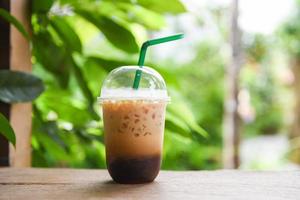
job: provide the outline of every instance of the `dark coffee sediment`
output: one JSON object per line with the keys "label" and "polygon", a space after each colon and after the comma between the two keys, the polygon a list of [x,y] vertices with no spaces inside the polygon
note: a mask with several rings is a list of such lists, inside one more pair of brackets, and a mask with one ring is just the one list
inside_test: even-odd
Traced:
{"label": "dark coffee sediment", "polygon": [[137,184],[140,183],[152,182],[158,174],[160,169],[161,161],[161,156],[159,155],[154,155],[152,156],[146,156],[138,158],[119,158],[115,159],[112,161],[108,161],[108,169],[110,174],[114,181],[121,183]]}
{"label": "dark coffee sediment", "polygon": [[139,183],[150,182],[154,180],[158,173],[160,168],[164,126],[166,102],[158,101],[132,100],[126,100],[122,101],[107,101],[102,104],[103,108],[106,154],[107,166],[110,174],[115,181],[119,183]]}

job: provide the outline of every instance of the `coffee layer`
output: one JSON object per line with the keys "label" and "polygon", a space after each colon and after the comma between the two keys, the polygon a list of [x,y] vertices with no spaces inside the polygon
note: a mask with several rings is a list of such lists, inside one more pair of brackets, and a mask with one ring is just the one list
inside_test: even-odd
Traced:
{"label": "coffee layer", "polygon": [[102,103],[104,121],[105,137],[106,153],[108,158],[122,157],[126,158],[131,157],[147,156],[148,155],[160,154],[162,149],[165,114],[166,102],[162,101],[127,100],[125,101],[106,101]]}
{"label": "coffee layer", "polygon": [[159,155],[153,155],[155,156],[150,156],[135,158],[127,158],[129,159],[123,158],[118,158],[108,162],[108,169],[110,174],[114,181],[118,183],[129,184],[134,184],[150,182],[154,180],[157,175],[158,175],[161,163],[161,156]]}

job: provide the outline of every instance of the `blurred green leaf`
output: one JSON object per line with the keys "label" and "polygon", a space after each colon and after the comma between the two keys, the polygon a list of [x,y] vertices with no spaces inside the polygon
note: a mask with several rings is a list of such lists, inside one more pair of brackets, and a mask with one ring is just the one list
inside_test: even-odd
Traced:
{"label": "blurred green leaf", "polygon": [[55,0],[57,1],[61,4],[59,5],[67,5],[76,6],[74,7],[79,6],[79,7],[86,4],[93,4],[98,1],[92,0]]}
{"label": "blurred green leaf", "polygon": [[96,13],[88,12],[87,10],[79,9],[75,9],[75,12],[81,16],[88,21],[95,25],[105,36],[113,45],[122,50],[131,53],[136,53],[140,50],[134,36],[127,28],[113,20],[107,17],[95,14]]}
{"label": "blurred green leaf", "polygon": [[68,23],[63,17],[53,16],[55,17],[52,17],[50,22],[55,31],[57,32],[61,39],[66,45],[69,51],[71,50],[79,52],[81,52],[82,48],[81,42],[78,36],[71,26]]}
{"label": "blurred green leaf", "polygon": [[282,46],[293,56],[295,56],[300,57],[300,25],[299,21],[300,11],[300,5],[297,5],[295,11],[297,11],[291,14],[291,15],[286,22],[283,23],[279,29],[277,34],[278,34],[279,41],[283,43]]}
{"label": "blurred green leaf", "polygon": [[255,62],[258,63],[264,61],[262,60],[268,58],[268,53],[269,55],[268,49],[269,45],[266,36],[265,36],[261,34],[245,34],[244,38],[245,37],[246,38],[244,43],[246,54],[251,62]]}
{"label": "blurred green leaf", "polygon": [[166,24],[163,16],[157,13],[138,5],[133,5],[129,3],[117,3],[115,5],[129,13],[130,13],[129,18],[131,22],[136,22],[143,25],[148,28],[152,30],[158,30],[164,27]]}
{"label": "blurred green leaf", "polygon": [[92,6],[90,5],[85,5],[82,9],[84,8],[84,10],[91,12],[97,15],[104,16],[108,17],[108,18],[112,19],[112,12],[113,14],[113,18],[116,19],[125,19],[129,17],[127,13],[118,8],[118,4],[122,2],[105,1],[95,2]]}
{"label": "blurred green leaf", "polygon": [[33,52],[36,59],[46,70],[52,73],[57,80],[58,80],[61,87],[66,88],[69,81],[70,71],[70,63],[68,55],[67,57],[67,52],[65,48],[57,45],[49,32],[38,32],[40,33],[34,35],[33,40]]}
{"label": "blurred green leaf", "polygon": [[24,102],[31,101],[38,97],[44,90],[44,87],[42,81],[37,77],[33,75],[27,73],[15,71],[5,70],[0,70],[0,100],[7,103]]}
{"label": "blurred green leaf", "polygon": [[78,83],[79,87],[84,95],[88,102],[88,110],[92,115],[94,119],[98,120],[100,119],[98,115],[95,111],[93,107],[93,103],[95,102],[95,99],[90,89],[89,89],[87,81],[86,81],[84,76],[79,67],[75,62],[76,61],[72,60],[72,68],[76,79]]}
{"label": "blurred green leaf", "polygon": [[44,113],[49,113],[50,111],[54,111],[58,116],[59,120],[70,122],[75,126],[82,126],[92,120],[91,116],[90,116],[85,107],[76,105],[77,101],[73,99],[72,95],[68,90],[64,90],[56,88],[48,88],[40,97],[36,104],[40,111]]}
{"label": "blurred green leaf", "polygon": [[32,0],[32,12],[43,13],[45,13],[49,11],[53,4],[53,0]]}
{"label": "blurred green leaf", "polygon": [[15,146],[16,142],[16,139],[14,131],[10,125],[8,120],[0,113],[0,134],[1,134],[10,142]]}
{"label": "blurred green leaf", "polygon": [[178,133],[183,136],[188,137],[190,137],[189,132],[190,134],[190,130],[191,131],[187,124],[182,121],[181,119],[169,112],[167,112],[166,116],[166,120],[165,125],[166,129],[173,133],[177,134]]}
{"label": "blurred green leaf", "polygon": [[[201,127],[198,125],[193,113],[192,112],[191,110],[180,96],[175,91],[171,91],[174,96],[174,100],[168,107],[169,114],[170,113],[177,117],[178,122],[185,123],[187,127],[189,127],[191,130],[204,137],[208,137],[208,133]],[[186,131],[189,132],[191,131]]]}
{"label": "blurred green leaf", "polygon": [[28,40],[30,40],[30,37],[28,33],[23,26],[17,19],[4,9],[2,8],[0,8],[0,16],[6,20],[13,25],[14,25],[17,30]]}
{"label": "blurred green leaf", "polygon": [[186,10],[184,6],[180,1],[181,0],[170,0],[166,1],[158,0],[137,0],[138,3],[144,7],[150,10],[152,10],[159,13],[169,13],[176,14],[185,12]]}
{"label": "blurred green leaf", "polygon": [[101,57],[89,56],[91,57],[87,57],[87,62],[92,62],[97,64],[103,69],[108,72],[109,72],[117,67],[131,65],[134,63],[132,62],[122,60],[118,60],[102,58]]}
{"label": "blurred green leaf", "polygon": [[72,5],[73,3],[77,3],[78,0],[59,0],[60,5],[69,4],[67,5]]}
{"label": "blurred green leaf", "polygon": [[[118,2],[123,2],[130,3],[131,2],[132,4],[132,0],[118,0]],[[109,2],[114,2],[115,4],[115,1],[113,0],[114,1],[110,0],[104,0],[102,1]]]}
{"label": "blurred green leaf", "polygon": [[34,112],[33,119],[33,138],[38,141],[39,141],[39,151],[43,151],[44,155],[42,156],[46,157],[47,165],[51,165],[51,163],[60,163],[68,162],[70,158],[67,153],[67,147],[63,140],[61,139],[59,134],[63,130],[59,130],[58,126],[56,121],[49,121],[44,119],[40,110],[35,106],[33,106],[33,114]]}
{"label": "blurred green leaf", "polygon": [[94,97],[98,97],[100,94],[100,88],[104,79],[107,75],[107,71],[104,69],[97,63],[88,59],[85,59],[83,64],[82,65],[81,69],[84,75],[85,79],[89,79],[88,84],[89,88],[93,94]]}
{"label": "blurred green leaf", "polygon": [[52,162],[68,162],[69,158],[65,149],[51,138],[49,135],[46,135],[40,132],[36,132],[35,135],[35,136],[41,143],[41,144],[44,148],[49,150],[51,152],[47,152],[48,159],[52,160]]}

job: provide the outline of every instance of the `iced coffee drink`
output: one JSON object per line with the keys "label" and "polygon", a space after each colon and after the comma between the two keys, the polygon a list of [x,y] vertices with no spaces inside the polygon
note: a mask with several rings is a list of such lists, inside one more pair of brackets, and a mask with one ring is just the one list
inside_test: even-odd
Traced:
{"label": "iced coffee drink", "polygon": [[106,161],[108,170],[113,180],[119,183],[143,183],[153,181],[159,172],[162,158],[163,138],[164,130],[166,106],[168,102],[168,96],[166,90],[164,81],[158,73],[152,69],[145,67],[143,70],[143,78],[141,82],[141,88],[135,90],[131,88],[131,83],[126,83],[134,74],[136,67],[121,67],[111,72],[102,87],[100,100],[103,113],[105,146],[106,150]]}
{"label": "iced coffee drink", "polygon": [[136,100],[124,100],[122,101],[108,101],[103,103],[103,113],[105,128],[105,138],[107,166],[110,174],[115,181],[121,183],[140,183],[153,181],[160,169],[165,115],[166,102],[160,101]]}

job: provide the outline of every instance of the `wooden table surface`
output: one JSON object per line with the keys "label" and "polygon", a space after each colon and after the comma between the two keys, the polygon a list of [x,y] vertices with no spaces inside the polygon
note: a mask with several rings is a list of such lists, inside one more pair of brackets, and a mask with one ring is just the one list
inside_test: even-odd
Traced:
{"label": "wooden table surface", "polygon": [[300,171],[263,172],[251,171],[238,171],[230,170],[208,171],[187,171],[183,172],[167,171],[161,171],[155,182],[149,184],[129,185],[122,185],[112,182],[106,170],[89,170],[67,169],[43,169],[27,168],[23,169],[11,168],[0,168],[0,199],[57,199],[126,199],[198,199],[202,200],[207,199],[250,199],[254,200],[263,199],[274,199],[295,200],[300,199]]}

